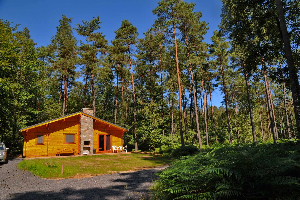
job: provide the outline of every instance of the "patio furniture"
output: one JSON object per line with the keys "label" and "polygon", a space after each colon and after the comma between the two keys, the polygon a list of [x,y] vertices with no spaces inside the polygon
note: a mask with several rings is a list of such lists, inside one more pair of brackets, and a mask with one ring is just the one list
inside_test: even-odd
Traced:
{"label": "patio furniture", "polygon": [[118,153],[118,147],[116,146],[112,146],[113,150],[113,154],[115,151],[115,149]]}
{"label": "patio furniture", "polygon": [[56,156],[58,155],[59,156],[62,154],[71,154],[75,155],[76,153],[75,149],[65,148],[61,149],[57,149]]}
{"label": "patio furniture", "polygon": [[123,147],[122,151],[126,151],[127,154],[127,145]]}

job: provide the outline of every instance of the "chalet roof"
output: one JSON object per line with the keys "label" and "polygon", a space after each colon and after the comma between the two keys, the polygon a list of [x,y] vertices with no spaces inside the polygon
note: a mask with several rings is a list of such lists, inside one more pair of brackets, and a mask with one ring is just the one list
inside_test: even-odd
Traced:
{"label": "chalet roof", "polygon": [[93,119],[101,122],[112,126],[118,129],[120,129],[124,131],[124,132],[128,131],[128,130],[122,127],[112,123],[106,121],[93,116],[87,114],[83,112],[75,112],[77,113],[70,114],[65,116],[50,120],[43,122],[30,126],[27,127],[19,130],[21,132],[27,131],[27,130],[41,126],[58,121],[71,117],[78,115],[84,115]]}

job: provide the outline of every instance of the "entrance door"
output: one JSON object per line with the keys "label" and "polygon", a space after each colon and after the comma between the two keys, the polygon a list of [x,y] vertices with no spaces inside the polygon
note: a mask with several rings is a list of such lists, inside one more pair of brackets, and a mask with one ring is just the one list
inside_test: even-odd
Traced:
{"label": "entrance door", "polygon": [[111,150],[111,135],[99,135],[99,151],[107,151]]}
{"label": "entrance door", "polygon": [[106,135],[106,150],[111,150],[111,139],[110,135]]}
{"label": "entrance door", "polygon": [[104,151],[104,146],[105,142],[104,139],[104,135],[99,135],[99,151]]}

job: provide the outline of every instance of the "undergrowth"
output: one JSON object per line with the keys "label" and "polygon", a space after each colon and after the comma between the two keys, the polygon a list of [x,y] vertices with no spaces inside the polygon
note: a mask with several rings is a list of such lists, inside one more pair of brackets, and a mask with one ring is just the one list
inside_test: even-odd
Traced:
{"label": "undergrowth", "polygon": [[281,141],[277,144],[266,143],[254,145],[221,146],[205,150],[200,153],[178,161],[165,170],[159,173],[159,178],[153,188],[157,199],[253,199],[299,199],[300,193],[300,141]]}

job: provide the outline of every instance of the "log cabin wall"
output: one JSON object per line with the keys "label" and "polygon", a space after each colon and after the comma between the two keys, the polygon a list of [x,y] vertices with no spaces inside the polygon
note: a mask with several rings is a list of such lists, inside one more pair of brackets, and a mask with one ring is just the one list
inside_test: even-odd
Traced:
{"label": "log cabin wall", "polygon": [[[78,154],[78,144],[79,116],[74,116],[69,118],[68,118],[51,123],[41,126],[30,129],[27,131],[24,139],[23,152],[23,156],[30,157],[55,156],[59,150],[61,151],[67,148],[71,150],[75,149],[75,154]],[[66,135],[74,135],[74,143],[66,143]],[[38,143],[37,136],[42,136],[42,143]]]}
{"label": "log cabin wall", "polygon": [[112,136],[112,145],[117,146],[123,146],[122,141],[122,136],[119,135],[121,134],[115,134],[113,135]]}

